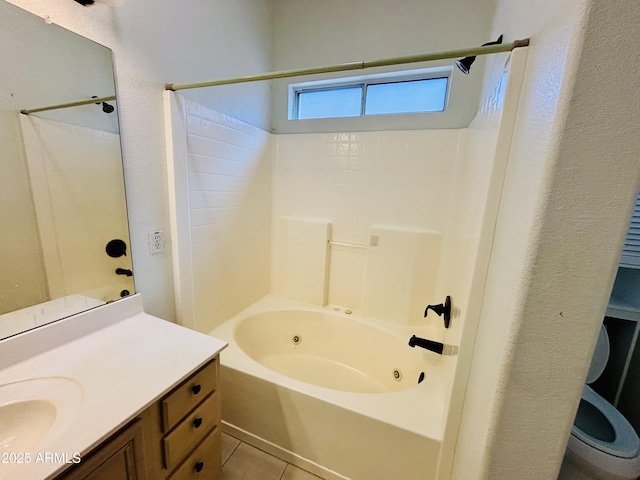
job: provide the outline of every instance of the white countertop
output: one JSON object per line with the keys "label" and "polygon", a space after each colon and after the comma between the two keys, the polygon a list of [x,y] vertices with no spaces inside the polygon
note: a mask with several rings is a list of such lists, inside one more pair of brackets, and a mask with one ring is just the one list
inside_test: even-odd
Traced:
{"label": "white countertop", "polygon": [[[0,463],[0,478],[40,479],[51,478],[68,466],[64,463],[43,461],[46,453],[66,454],[70,459],[74,453],[86,453],[124,425],[165,394],[182,379],[197,369],[227,346],[226,342],[179,326],[143,313],[141,299],[136,295],[27,333],[1,341],[2,362],[0,373],[0,395],[7,384],[33,379],[57,377],[76,385],[72,389],[80,393],[75,400],[74,412],[69,421],[50,438],[30,450],[30,464]],[[39,348],[46,351],[30,356],[24,351]],[[94,324],[99,329],[88,332]],[[7,354],[17,361],[13,365]],[[35,335],[30,341],[28,335]]]}

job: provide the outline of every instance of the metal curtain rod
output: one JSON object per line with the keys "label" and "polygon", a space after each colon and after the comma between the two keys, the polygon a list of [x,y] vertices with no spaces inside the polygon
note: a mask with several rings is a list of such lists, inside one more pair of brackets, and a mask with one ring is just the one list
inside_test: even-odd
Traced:
{"label": "metal curtain rod", "polygon": [[482,55],[511,51],[516,48],[529,46],[529,38],[508,43],[484,46],[426,54],[422,54],[402,57],[395,57],[380,60],[353,62],[329,66],[288,70],[211,81],[187,84],[165,84],[165,90],[173,91],[223,85],[258,81],[326,73],[404,64],[430,61]]}
{"label": "metal curtain rod", "polygon": [[32,109],[21,110],[20,114],[21,113],[27,115],[34,113],[51,110],[67,108],[85,105],[96,103],[97,104],[104,102],[112,101],[116,100],[116,96],[111,96],[107,97],[98,97],[87,100],[70,103],[62,104]]}

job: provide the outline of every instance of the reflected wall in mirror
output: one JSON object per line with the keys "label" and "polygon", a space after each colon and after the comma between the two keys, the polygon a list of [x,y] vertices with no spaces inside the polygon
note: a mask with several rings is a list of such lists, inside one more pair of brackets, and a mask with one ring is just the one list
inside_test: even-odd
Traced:
{"label": "reflected wall in mirror", "polygon": [[93,97],[115,97],[115,90],[111,50],[0,0],[0,87],[0,273],[0,339],[120,298],[134,292],[116,101],[111,101],[25,114],[21,111],[89,100]]}

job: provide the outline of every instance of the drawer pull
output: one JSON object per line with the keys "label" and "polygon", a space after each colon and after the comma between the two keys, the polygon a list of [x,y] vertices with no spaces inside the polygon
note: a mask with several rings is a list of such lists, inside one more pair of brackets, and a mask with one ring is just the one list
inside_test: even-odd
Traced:
{"label": "drawer pull", "polygon": [[199,418],[194,419],[193,424],[194,428],[196,428],[196,429],[200,427],[203,421],[201,417],[197,417]]}
{"label": "drawer pull", "polygon": [[195,470],[198,474],[199,473],[203,470],[204,466],[204,462],[200,461],[195,464]]}
{"label": "drawer pull", "polygon": [[193,394],[196,395],[201,391],[201,386],[202,385],[198,384],[191,387],[191,389]]}

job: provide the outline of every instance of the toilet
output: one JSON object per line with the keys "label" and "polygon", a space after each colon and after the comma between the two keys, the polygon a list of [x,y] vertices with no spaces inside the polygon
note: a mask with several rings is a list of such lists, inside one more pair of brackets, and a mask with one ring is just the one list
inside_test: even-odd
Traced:
{"label": "toilet", "polygon": [[598,379],[604,370],[608,361],[610,350],[609,338],[604,324],[601,329],[592,361],[569,440],[558,480],[637,480],[640,476],[640,439],[631,425],[617,409],[588,386]]}

